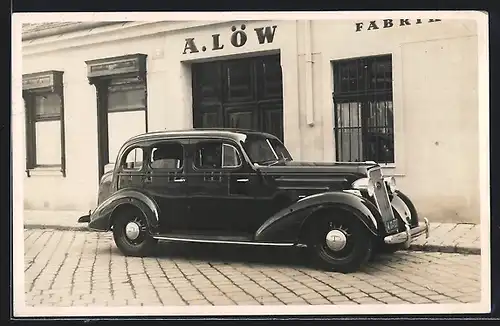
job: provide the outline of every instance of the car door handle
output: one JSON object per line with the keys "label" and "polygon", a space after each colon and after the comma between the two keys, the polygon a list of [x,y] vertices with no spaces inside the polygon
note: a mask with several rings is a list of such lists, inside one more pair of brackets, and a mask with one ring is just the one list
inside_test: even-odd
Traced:
{"label": "car door handle", "polygon": [[174,182],[176,182],[180,183],[185,182],[185,178],[174,178]]}
{"label": "car door handle", "polygon": [[147,183],[151,183],[152,181],[152,177],[151,176],[147,176],[144,178],[144,182]]}
{"label": "car door handle", "polygon": [[235,180],[240,183],[244,183],[249,181],[249,179],[247,178],[242,178]]}

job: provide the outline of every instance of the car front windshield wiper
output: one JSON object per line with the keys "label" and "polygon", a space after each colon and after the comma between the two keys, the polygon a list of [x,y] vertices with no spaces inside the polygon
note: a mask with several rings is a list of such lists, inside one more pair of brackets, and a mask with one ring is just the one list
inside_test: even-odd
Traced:
{"label": "car front windshield wiper", "polygon": [[261,165],[266,164],[269,166],[275,165],[279,163],[286,163],[287,161],[291,161],[291,159],[286,157],[282,152],[281,154],[281,158],[270,159],[256,162],[257,164]]}
{"label": "car front windshield wiper", "polygon": [[277,160],[273,162],[268,165],[268,166],[272,166],[285,161],[282,160]]}
{"label": "car front windshield wiper", "polygon": [[273,159],[262,161],[263,162],[258,162],[258,164],[264,164],[270,166],[276,165],[276,164],[280,163],[284,163],[288,161],[288,159],[284,158],[280,159]]}
{"label": "car front windshield wiper", "polygon": [[254,162],[260,165],[264,165],[271,164],[276,162],[276,159],[271,159],[269,160],[258,161]]}

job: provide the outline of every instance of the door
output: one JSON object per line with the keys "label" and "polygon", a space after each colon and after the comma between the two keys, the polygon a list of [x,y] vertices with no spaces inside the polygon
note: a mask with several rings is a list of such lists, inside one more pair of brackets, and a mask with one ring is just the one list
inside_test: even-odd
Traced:
{"label": "door", "polygon": [[229,141],[218,139],[205,140],[193,140],[191,147],[193,155],[193,164],[189,167],[193,169],[188,174],[188,181],[190,200],[190,225],[193,230],[209,232],[213,231],[224,232],[250,232],[244,226],[246,222],[252,215],[252,211],[254,194],[251,187],[253,181],[253,177],[247,166],[243,164],[242,156],[235,143]]}
{"label": "door", "polygon": [[233,128],[250,129],[267,132],[274,135],[283,140],[283,111],[282,74],[280,62],[280,54],[257,57],[192,64],[193,94],[193,128]]}
{"label": "door", "polygon": [[117,173],[118,185],[118,189],[127,188],[142,188],[143,184],[142,182],[144,173],[144,161],[145,157],[143,148],[137,146],[129,149],[122,157],[119,168]]}
{"label": "door", "polygon": [[160,210],[160,232],[167,233],[172,230],[176,230],[183,227],[189,211],[188,191],[185,171],[186,165],[185,142],[181,140],[173,141],[162,141],[154,143],[150,146],[148,162],[144,179],[144,189],[155,199],[159,206]]}

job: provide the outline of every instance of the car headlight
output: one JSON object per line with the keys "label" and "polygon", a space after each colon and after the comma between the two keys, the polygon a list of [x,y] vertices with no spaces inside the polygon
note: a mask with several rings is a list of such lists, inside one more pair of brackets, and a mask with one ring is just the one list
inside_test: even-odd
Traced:
{"label": "car headlight", "polygon": [[384,181],[389,187],[390,192],[393,193],[397,190],[396,181],[394,177],[386,177],[385,176]]}
{"label": "car headlight", "polygon": [[367,191],[369,196],[371,197],[374,195],[375,187],[372,180],[368,178],[363,178],[356,180],[352,185],[352,187],[355,189],[362,189]]}

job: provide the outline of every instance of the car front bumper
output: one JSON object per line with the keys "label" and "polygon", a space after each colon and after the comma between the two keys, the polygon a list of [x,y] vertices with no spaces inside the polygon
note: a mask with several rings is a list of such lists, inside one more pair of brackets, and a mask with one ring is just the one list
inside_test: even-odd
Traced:
{"label": "car front bumper", "polygon": [[89,210],[88,214],[84,215],[80,217],[79,216],[78,223],[88,223],[90,222],[91,210]]}
{"label": "car front bumper", "polygon": [[384,238],[384,242],[387,244],[404,244],[404,248],[409,248],[412,241],[425,234],[426,238],[430,237],[429,236],[430,228],[430,224],[427,218],[424,218],[424,223],[421,223],[418,227],[411,228],[406,224],[406,230],[392,235],[389,235]]}

